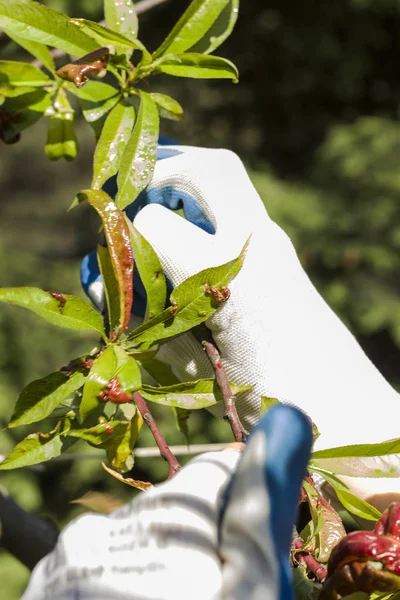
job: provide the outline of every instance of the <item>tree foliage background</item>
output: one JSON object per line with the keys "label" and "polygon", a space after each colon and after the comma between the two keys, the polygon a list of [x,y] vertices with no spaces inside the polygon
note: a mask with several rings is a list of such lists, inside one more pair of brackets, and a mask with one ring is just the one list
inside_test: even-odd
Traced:
{"label": "tree foliage background", "polygon": [[[164,121],[164,133],[185,144],[230,148],[242,156],[270,214],[291,236],[301,260],[320,292],[355,334],[370,357],[394,386],[400,386],[400,140],[399,107],[400,75],[398,67],[400,12],[400,0],[306,0],[300,4],[287,0],[254,0],[242,3],[238,25],[220,52],[238,65],[241,83],[157,79],[157,90],[174,95],[185,108],[185,126]],[[42,150],[46,132],[40,124],[23,134],[19,144],[0,147],[0,286],[32,285],[80,295],[79,260],[95,246],[97,223],[81,211],[66,214],[65,210],[76,193],[90,182],[93,133],[82,123],[79,158],[71,163],[49,163]],[[88,343],[80,337],[37,321],[34,316],[3,305],[0,312],[0,419],[4,427],[20,390],[30,381],[64,365],[71,353],[77,355]],[[81,510],[69,502],[89,489],[108,491],[128,501],[131,491],[104,475],[98,460],[66,462],[1,474],[0,483],[27,509],[49,516],[63,525]],[[152,48],[158,44],[189,3],[185,0],[169,0],[140,17],[141,39]],[[5,599],[19,599],[29,573],[7,554],[0,554],[0,576]],[[191,418],[192,442],[230,440],[225,424],[198,413]],[[101,20],[102,0],[46,0],[46,5],[74,16]],[[166,477],[162,460],[138,460],[133,472],[134,478],[157,480]],[[12,42],[1,48],[1,58],[18,59],[26,57]],[[0,454],[10,451],[15,433],[0,431]],[[172,424],[166,433],[169,443],[184,443]],[[144,431],[142,445],[152,444]]]}

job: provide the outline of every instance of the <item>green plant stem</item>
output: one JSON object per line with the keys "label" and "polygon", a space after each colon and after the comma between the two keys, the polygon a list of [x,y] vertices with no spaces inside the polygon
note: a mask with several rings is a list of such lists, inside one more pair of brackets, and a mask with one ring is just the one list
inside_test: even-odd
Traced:
{"label": "green plant stem", "polygon": [[[300,552],[296,552],[295,556],[295,560],[299,563],[303,565],[308,573],[312,573],[314,575],[318,582],[322,583],[326,578],[327,574],[327,570],[325,566],[317,561],[311,554],[306,551],[302,551]],[[303,547],[304,543],[302,539],[299,537],[294,539],[293,543],[293,547],[295,551]]]}
{"label": "green plant stem", "polygon": [[161,433],[155,420],[149,409],[145,400],[139,392],[133,392],[133,399],[143,419],[149,428],[155,440],[160,452],[160,454],[169,465],[169,474],[168,479],[172,478],[182,467],[170,449],[165,439]]}

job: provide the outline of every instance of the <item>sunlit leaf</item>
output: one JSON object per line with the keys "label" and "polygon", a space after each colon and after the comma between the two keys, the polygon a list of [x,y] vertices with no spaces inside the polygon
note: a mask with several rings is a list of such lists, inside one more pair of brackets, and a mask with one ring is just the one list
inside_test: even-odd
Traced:
{"label": "sunlit leaf", "polygon": [[167,291],[166,279],[159,259],[156,253],[150,244],[136,229],[127,218],[128,227],[136,263],[140,277],[145,289],[147,296],[147,306],[146,315],[149,320],[163,311],[166,303]]}
{"label": "sunlit leaf", "polygon": [[[185,382],[172,385],[155,387],[147,385],[142,385],[141,394],[146,400],[167,406],[191,410],[206,408],[215,404],[220,400],[220,394],[215,379],[201,379],[201,380]],[[232,395],[251,389],[251,386],[238,386],[231,384]]]}
{"label": "sunlit leaf", "polygon": [[50,52],[47,46],[43,44],[34,41],[30,41],[19,36],[15,34],[9,30],[4,30],[7,35],[15,42],[23,48],[28,52],[34,56],[50,71],[54,71],[54,62]]}
{"label": "sunlit leaf", "polygon": [[133,468],[134,464],[134,456],[132,451],[135,445],[141,428],[143,423],[143,419],[138,411],[135,415],[131,420],[132,421],[126,423],[126,428],[124,432],[121,432],[120,436],[113,438],[111,443],[107,445],[106,452],[107,458],[112,468],[121,473],[127,472]]}
{"label": "sunlit leaf", "polygon": [[40,87],[50,83],[50,79],[43,71],[28,63],[14,61],[0,60],[0,86],[17,86]]}
{"label": "sunlit leaf", "polygon": [[175,100],[169,96],[159,93],[151,93],[150,95],[157,105],[160,116],[172,120],[179,121],[183,120],[183,110],[180,104]]}
{"label": "sunlit leaf", "polygon": [[211,55],[204,55],[196,53],[185,53],[185,54],[168,57],[155,67],[151,73],[165,73],[172,76],[202,79],[230,79],[237,83],[238,79],[238,71],[235,65],[230,61],[224,58]]}
{"label": "sunlit leaf", "polygon": [[50,415],[54,409],[71,397],[83,386],[86,377],[84,373],[77,371],[67,376],[61,372],[57,371],[41,379],[31,382],[21,393],[16,404],[11,420],[8,426],[10,428],[25,425],[39,421]]}
{"label": "sunlit leaf", "polygon": [[94,155],[94,159],[92,188],[96,189],[100,189],[107,180],[118,172],[120,161],[131,134],[135,118],[134,106],[119,102],[109,113],[105,121]]}
{"label": "sunlit leaf", "polygon": [[90,305],[81,299],[71,295],[44,291],[38,288],[30,287],[21,287],[17,288],[0,288],[0,302],[17,305],[34,313],[50,323],[64,328],[80,330],[90,330],[95,331],[104,336],[104,329],[101,315]]}
{"label": "sunlit leaf", "polygon": [[73,504],[77,504],[91,511],[103,514],[110,514],[115,510],[124,506],[124,502],[116,497],[110,494],[102,492],[88,491],[81,497],[70,502]]}
{"label": "sunlit leaf", "polygon": [[159,117],[156,104],[148,93],[140,91],[140,105],[136,121],[130,138],[121,159],[120,168],[117,179],[118,189],[118,193],[116,199],[116,204],[121,210],[133,202],[139,194],[150,182],[153,175],[156,159],[156,152],[158,140],[159,128]]}
{"label": "sunlit leaf", "polygon": [[261,398],[261,410],[260,414],[262,415],[266,412],[273,406],[280,403],[281,402],[275,398],[263,396]]}
{"label": "sunlit leaf", "polygon": [[126,429],[126,422],[116,421],[108,421],[110,422],[99,423],[92,427],[86,428],[71,428],[67,433],[68,437],[72,437],[84,440],[93,446],[97,447],[106,448],[108,445],[113,443],[113,440],[118,440],[124,433]]}
{"label": "sunlit leaf", "polygon": [[104,289],[106,298],[107,306],[108,332],[111,332],[115,330],[119,323],[120,317],[120,296],[118,282],[116,278],[108,248],[100,245],[97,246],[97,257],[101,275],[102,275]]}
{"label": "sunlit leaf", "polygon": [[147,491],[154,487],[150,482],[147,482],[136,480],[129,478],[124,478],[121,474],[110,468],[102,462],[103,469],[112,476],[119,481],[142,491]]}
{"label": "sunlit leaf", "polygon": [[105,192],[98,190],[84,190],[77,195],[81,201],[87,199],[91,205],[95,208],[102,220],[108,248],[116,279],[118,281],[120,310],[120,319],[118,328],[113,332],[109,332],[117,339],[126,329],[130,319],[133,296],[133,286],[132,282],[133,266],[133,254],[128,230],[124,215],[109,196]]}
{"label": "sunlit leaf", "polygon": [[200,41],[196,45],[191,51],[200,52],[204,54],[208,54],[214,51],[229,37],[233,30],[239,15],[239,0],[230,0],[211,27]]}
{"label": "sunlit leaf", "polygon": [[345,446],[316,451],[312,456],[311,464],[331,472],[343,475],[358,477],[400,477],[400,438],[386,442],[373,444],[362,444]]}
{"label": "sunlit leaf", "polygon": [[39,433],[34,433],[29,435],[17,445],[14,448],[0,465],[0,470],[8,470],[36,464],[43,462],[60,455],[63,450],[63,440],[60,436],[62,429],[60,422],[54,430],[47,434]]}
{"label": "sunlit leaf", "polygon": [[113,376],[114,376],[118,366],[117,358],[115,354],[113,346],[109,346],[104,351],[94,362],[89,374],[83,390],[83,395],[80,407],[80,417],[83,422],[90,413],[94,410],[103,402],[99,395],[106,387]]}
{"label": "sunlit leaf", "polygon": [[193,0],[188,8],[160,46],[154,53],[152,57],[157,58],[162,55],[168,53],[182,53],[189,49],[202,39],[207,32],[212,26],[230,0]]}
{"label": "sunlit leaf", "polygon": [[77,157],[78,149],[78,142],[73,125],[73,112],[57,112],[52,115],[49,121],[47,138],[45,148],[46,156],[51,160],[58,160],[63,157],[67,160],[72,160]]}
{"label": "sunlit leaf", "polygon": [[66,89],[79,98],[80,103],[85,120],[90,124],[94,131],[97,139],[99,140],[107,115],[121,99],[121,94],[113,87],[100,81],[95,81],[89,80],[83,87],[78,88],[72,83],[66,83]]}
{"label": "sunlit leaf", "polygon": [[139,40],[130,38],[114,30],[108,28],[98,23],[84,19],[71,19],[71,23],[92,37],[102,46],[113,45],[121,49],[121,48],[128,49],[128,48],[135,49],[142,51],[144,55],[150,56],[144,45]]}
{"label": "sunlit leaf", "polygon": [[148,348],[154,344],[164,341],[187,331],[211,317],[223,302],[216,301],[214,297],[208,293],[212,289],[225,291],[227,300],[229,295],[226,287],[241,269],[243,263],[248,242],[247,241],[238,258],[218,267],[206,269],[190,277],[174,289],[170,298],[172,306],[131,332],[127,340],[140,344],[142,349]]}
{"label": "sunlit leaf", "polygon": [[75,56],[81,55],[96,49],[98,45],[92,38],[71,24],[69,17],[53,10],[33,0],[0,0],[0,28],[10,32],[24,39],[55,47]]}
{"label": "sunlit leaf", "polygon": [[[114,0],[104,0],[104,10],[107,27],[112,30],[117,31],[126,37],[131,40],[137,40],[139,23],[134,4],[132,0],[125,0],[117,2]],[[125,48],[120,46],[116,45],[116,52],[123,52]],[[128,50],[126,54],[128,59],[132,53],[132,50]]]}

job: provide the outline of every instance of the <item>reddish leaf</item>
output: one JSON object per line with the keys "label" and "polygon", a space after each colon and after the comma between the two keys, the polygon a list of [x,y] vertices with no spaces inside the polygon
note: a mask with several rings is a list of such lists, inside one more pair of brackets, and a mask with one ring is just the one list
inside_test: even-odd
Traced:
{"label": "reddish leaf", "polygon": [[120,313],[119,324],[115,332],[110,332],[110,336],[116,340],[125,330],[129,322],[133,297],[133,289],[132,278],[134,261],[133,256],[128,229],[125,220],[124,215],[118,208],[114,202],[104,191],[89,189],[79,193],[78,198],[79,202],[86,200],[94,207],[102,219],[109,252],[115,275],[119,289]]}
{"label": "reddish leaf", "polygon": [[73,82],[79,88],[85,85],[88,80],[87,74],[90,73],[97,75],[107,68],[109,57],[109,48],[101,48],[90,53],[71,63],[65,65],[56,71],[56,74],[62,79]]}

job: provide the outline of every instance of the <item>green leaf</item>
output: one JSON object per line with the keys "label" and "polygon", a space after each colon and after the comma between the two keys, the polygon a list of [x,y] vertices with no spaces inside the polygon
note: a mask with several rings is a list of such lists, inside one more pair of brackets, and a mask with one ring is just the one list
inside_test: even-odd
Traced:
{"label": "green leaf", "polygon": [[91,205],[95,208],[102,220],[109,253],[118,285],[120,308],[119,314],[120,314],[119,326],[115,331],[110,333],[116,339],[123,333],[129,323],[133,296],[133,286],[132,282],[133,268],[133,254],[129,234],[124,215],[119,209],[114,202],[105,192],[98,190],[84,190],[77,195],[80,201],[87,199]]}
{"label": "green leaf", "polygon": [[173,308],[169,308],[131,332],[127,339],[141,345],[141,349],[146,349],[157,343],[166,341],[191,329],[211,317],[221,305],[206,291],[211,287],[218,289],[225,288],[241,269],[248,243],[247,241],[238,258],[218,267],[208,268],[188,278],[173,291],[170,298]]}
{"label": "green leaf", "polygon": [[60,436],[61,430],[61,421],[54,430],[47,434],[39,433],[34,433],[29,435],[17,445],[0,465],[0,470],[8,470],[37,464],[58,456],[62,453],[64,444]]}
{"label": "green leaf", "polygon": [[90,305],[81,299],[71,295],[65,294],[62,295],[44,291],[38,288],[30,287],[21,287],[17,288],[0,288],[0,302],[17,305],[33,312],[48,322],[63,328],[79,330],[90,330],[95,331],[104,337],[104,329],[101,315]]}
{"label": "green leaf", "polygon": [[84,384],[86,377],[84,373],[77,371],[68,376],[58,371],[41,379],[31,382],[21,393],[16,404],[11,420],[8,426],[10,428],[33,423],[42,420],[48,416],[61,404],[75,394]]}
{"label": "green leaf", "polygon": [[212,26],[230,0],[193,0],[190,5],[158,49],[154,52],[153,57],[157,58],[166,53],[183,53],[194,45],[203,38],[206,33]]}
{"label": "green leaf", "polygon": [[189,431],[188,422],[192,411],[176,407],[173,407],[172,409],[174,413],[177,427],[177,429],[181,432],[185,439],[187,445],[189,445]]}
{"label": "green leaf", "polygon": [[78,88],[72,83],[68,83],[64,84],[67,90],[79,98],[80,103],[85,120],[90,124],[94,131],[97,139],[100,138],[101,132],[108,114],[121,99],[122,97],[118,90],[111,86],[102,82],[89,80],[83,87]]}
{"label": "green leaf", "polygon": [[121,392],[129,396],[141,387],[141,377],[139,368],[135,360],[131,357],[120,347],[115,345],[111,345],[96,359],[91,369],[83,391],[83,396],[80,408],[80,414],[82,421],[104,401],[99,396],[107,387],[111,379],[117,378]]}
{"label": "green leaf", "polygon": [[312,454],[311,466],[316,466],[328,471],[339,474],[357,477],[400,477],[400,438],[382,443],[351,445],[317,451]]}
{"label": "green leaf", "polygon": [[230,61],[224,58],[220,57],[195,53],[188,53],[180,55],[172,56],[167,56],[165,60],[155,66],[150,73],[165,73],[172,76],[202,79],[230,79],[237,83],[238,81],[238,71],[235,65]]}
{"label": "green leaf", "polygon": [[41,87],[47,84],[51,83],[51,81],[45,73],[31,64],[22,62],[14,61],[0,60],[0,86],[18,86]]}
{"label": "green leaf", "polygon": [[92,427],[88,428],[72,428],[67,431],[67,436],[81,439],[96,447],[100,447],[104,448],[111,443],[113,438],[119,439],[121,435],[125,433],[126,427],[126,422],[114,421],[108,421],[110,422],[99,423]]}
{"label": "green leaf", "polygon": [[272,398],[264,396],[261,396],[261,408],[260,415],[262,415],[265,413],[273,406],[281,403],[276,398]]}
{"label": "green leaf", "polygon": [[[170,407],[180,408],[188,410],[195,410],[209,407],[217,403],[220,399],[220,391],[214,379],[201,379],[201,380],[185,382],[172,385],[155,387],[144,384],[140,392],[146,400]],[[247,391],[252,386],[237,386],[231,383],[232,394],[235,395],[243,391]]]}
{"label": "green leaf", "polygon": [[51,160],[58,160],[63,157],[67,160],[72,160],[77,157],[78,149],[78,141],[76,137],[73,125],[74,112],[58,112],[51,116],[49,122],[47,139],[45,147],[46,156]]}
{"label": "green leaf", "polygon": [[111,332],[115,330],[119,323],[120,317],[120,303],[118,282],[115,275],[110,255],[107,247],[98,245],[97,250],[97,255],[98,263],[103,280],[104,287],[107,305],[108,330]]}
{"label": "green leaf", "polygon": [[179,379],[175,375],[168,366],[168,365],[156,359],[149,359],[147,360],[140,360],[138,361],[141,367],[159,384],[165,386],[174,385],[180,383]]}
{"label": "green leaf", "polygon": [[2,116],[0,128],[0,137],[7,143],[15,139],[19,133],[35,124],[39,120],[43,117],[52,100],[52,94],[42,89],[36,89],[35,91],[26,93],[12,97],[8,97],[2,106]]}
{"label": "green leaf", "polygon": [[147,296],[147,311],[146,309],[147,318],[151,319],[163,311],[166,303],[167,295],[167,288],[165,275],[162,270],[162,266],[156,253],[148,241],[139,233],[127,218],[128,229],[137,267],[139,272],[140,278],[144,286]]}
{"label": "green leaf", "polygon": [[151,93],[150,95],[157,105],[160,116],[172,120],[179,121],[183,121],[183,110],[180,104],[175,100],[169,96],[159,93]]}
{"label": "green leaf", "polygon": [[100,189],[107,180],[118,172],[121,159],[131,134],[135,118],[135,112],[133,106],[119,102],[109,113],[105,121],[94,155],[94,159],[92,188],[96,189]]}
{"label": "green leaf", "polygon": [[118,189],[118,193],[116,199],[117,206],[122,210],[134,201],[141,191],[145,189],[150,182],[152,178],[156,161],[156,152],[158,140],[159,128],[159,117],[156,104],[149,94],[139,90],[140,98],[140,106],[137,118],[130,138],[121,159],[120,168],[117,179]]}
{"label": "green leaf", "polygon": [[53,10],[33,0],[0,0],[0,28],[10,32],[24,39],[55,47],[60,49],[69,54],[76,56],[90,52],[96,49],[98,45],[94,40],[71,24],[68,16]]}
{"label": "green leaf", "polygon": [[109,346],[104,351],[94,362],[90,371],[83,390],[83,395],[80,407],[80,418],[84,422],[88,415],[100,405],[103,401],[99,398],[99,394],[105,389],[109,382],[116,373],[118,365],[117,357],[114,351],[114,346]]}
{"label": "green leaf", "polygon": [[210,29],[208,30],[206,34],[196,45],[192,50],[194,52],[199,52],[204,54],[208,54],[214,51],[229,37],[233,30],[239,15],[239,0],[230,0]]}
{"label": "green leaf", "polygon": [[[117,31],[126,37],[131,40],[137,40],[139,23],[134,4],[132,0],[125,0],[118,2],[114,0],[104,0],[104,8],[106,23],[107,27],[112,30]],[[117,53],[124,50],[124,48],[116,45],[116,51]],[[128,50],[127,55],[128,60],[132,52],[132,50]]]}
{"label": "green leaf", "polygon": [[380,511],[373,506],[367,502],[357,497],[357,496],[346,490],[335,489],[337,496],[339,500],[346,509],[351,513],[361,518],[369,520],[375,521],[382,516]]}
{"label": "green leaf", "polygon": [[142,51],[144,55],[150,57],[150,55],[143,44],[138,39],[131,39],[125,35],[119,33],[90,20],[82,19],[71,19],[71,23],[92,37],[102,46],[113,45],[120,49],[122,48],[126,49],[130,48]]}
{"label": "green leaf", "polygon": [[9,30],[4,30],[7,35],[15,42],[23,48],[28,52],[37,58],[49,71],[53,72],[55,68],[54,62],[50,52],[46,45],[36,42],[27,40],[15,34]]}
{"label": "green leaf", "polygon": [[114,469],[118,472],[123,473],[132,469],[134,465],[134,457],[132,451],[136,443],[143,421],[143,420],[139,412],[137,412],[131,421],[126,423],[125,431],[121,433],[119,437],[112,438],[112,442],[107,446],[106,451],[107,459],[112,467]]}
{"label": "green leaf", "polygon": [[310,466],[310,471],[318,474],[325,478],[325,479],[333,488],[344,507],[350,512],[362,518],[370,520],[377,520],[381,515],[380,511],[365,501],[362,500],[350,492],[349,487],[333,474],[321,469]]}

